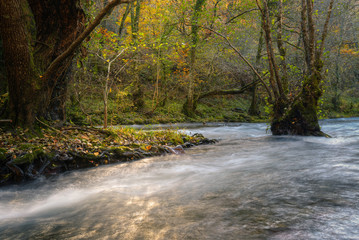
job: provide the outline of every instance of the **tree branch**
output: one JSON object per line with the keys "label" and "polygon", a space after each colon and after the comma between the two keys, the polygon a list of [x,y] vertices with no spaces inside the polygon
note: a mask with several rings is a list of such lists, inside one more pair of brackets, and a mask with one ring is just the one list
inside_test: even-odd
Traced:
{"label": "tree branch", "polygon": [[238,89],[222,90],[215,90],[211,91],[201,94],[197,97],[197,100],[208,97],[218,95],[225,95],[240,94],[245,92],[246,91],[247,91],[260,81],[259,79],[256,80]]}
{"label": "tree branch", "polygon": [[319,49],[316,55],[316,60],[319,60],[322,55],[324,50],[324,46],[325,40],[327,36],[329,25],[329,21],[331,17],[332,10],[333,8],[334,0],[331,0],[328,11],[325,23],[323,28],[323,32],[322,35]]}
{"label": "tree branch", "polygon": [[284,40],[282,41],[289,45],[301,51],[304,51],[304,49],[294,44],[289,42],[289,41]]}
{"label": "tree branch", "polygon": [[248,10],[241,13],[233,17],[224,24],[228,24],[230,23],[237,18],[245,14],[250,12],[259,10],[259,8],[255,8]]}
{"label": "tree branch", "polygon": [[131,0],[113,0],[104,7],[96,17],[92,23],[88,25],[86,29],[82,32],[68,48],[52,62],[43,75],[43,81],[46,82],[62,63],[65,59],[72,55],[75,51],[81,44],[87,36],[89,36],[92,31],[99,25],[101,21],[107,14],[109,12],[116,6],[120,4],[127,3],[131,2]]}
{"label": "tree branch", "polygon": [[240,57],[251,69],[256,76],[257,76],[259,80],[265,88],[269,96],[269,100],[271,101],[272,99],[272,95],[270,91],[270,90],[261,76],[254,67],[241,53],[237,48],[233,46],[233,44],[229,41],[227,37],[220,33],[212,29],[202,26],[201,27],[210,31],[223,38],[227,43]]}
{"label": "tree branch", "polygon": [[314,71],[315,49],[315,29],[314,25],[313,12],[314,4],[312,0],[306,0],[306,9],[307,19],[308,35],[309,39],[308,46],[309,53],[310,69],[309,67],[311,73],[312,72]]}

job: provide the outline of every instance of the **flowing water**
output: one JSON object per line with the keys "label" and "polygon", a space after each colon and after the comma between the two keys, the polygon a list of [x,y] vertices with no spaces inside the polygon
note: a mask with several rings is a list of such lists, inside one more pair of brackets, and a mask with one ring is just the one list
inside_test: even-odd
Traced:
{"label": "flowing water", "polygon": [[170,155],[145,159],[130,163],[112,165],[72,172],[50,179],[42,179],[23,185],[0,188],[0,239],[306,239],[359,239],[359,119],[338,119],[322,121],[322,129],[334,137],[330,139],[313,137],[277,137],[266,134],[266,124],[237,124],[207,127],[187,130],[193,133],[199,132],[210,138],[217,138],[221,141],[214,145],[198,146],[188,150],[185,155]]}

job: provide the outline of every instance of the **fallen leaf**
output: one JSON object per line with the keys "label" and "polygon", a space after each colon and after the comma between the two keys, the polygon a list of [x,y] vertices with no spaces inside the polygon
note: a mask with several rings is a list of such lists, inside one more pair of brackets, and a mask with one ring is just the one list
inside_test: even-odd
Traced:
{"label": "fallen leaf", "polygon": [[82,138],[88,140],[89,140],[89,137],[88,137],[84,135],[82,135]]}

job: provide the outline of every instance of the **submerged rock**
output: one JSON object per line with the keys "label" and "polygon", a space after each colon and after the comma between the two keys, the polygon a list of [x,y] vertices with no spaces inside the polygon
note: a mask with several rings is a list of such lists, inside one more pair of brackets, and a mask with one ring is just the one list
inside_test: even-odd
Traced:
{"label": "submerged rock", "polygon": [[184,148],[180,145],[179,145],[175,147],[170,147],[166,146],[166,148],[171,152],[169,153],[178,154],[184,154],[185,152],[184,153]]}

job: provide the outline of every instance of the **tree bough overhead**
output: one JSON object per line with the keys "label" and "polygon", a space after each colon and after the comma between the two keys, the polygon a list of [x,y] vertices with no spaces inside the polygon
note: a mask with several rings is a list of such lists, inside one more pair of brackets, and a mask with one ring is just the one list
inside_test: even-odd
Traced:
{"label": "tree bough overhead", "polygon": [[118,4],[131,2],[127,0],[114,0],[109,2],[99,13],[92,23],[85,28],[85,16],[79,0],[47,0],[43,1],[35,0],[0,0],[0,34],[3,41],[3,51],[9,91],[9,112],[14,124],[18,126],[32,126],[37,117],[53,120],[65,121],[65,105],[68,83],[66,76],[73,57],[76,50],[84,40],[110,11]]}

